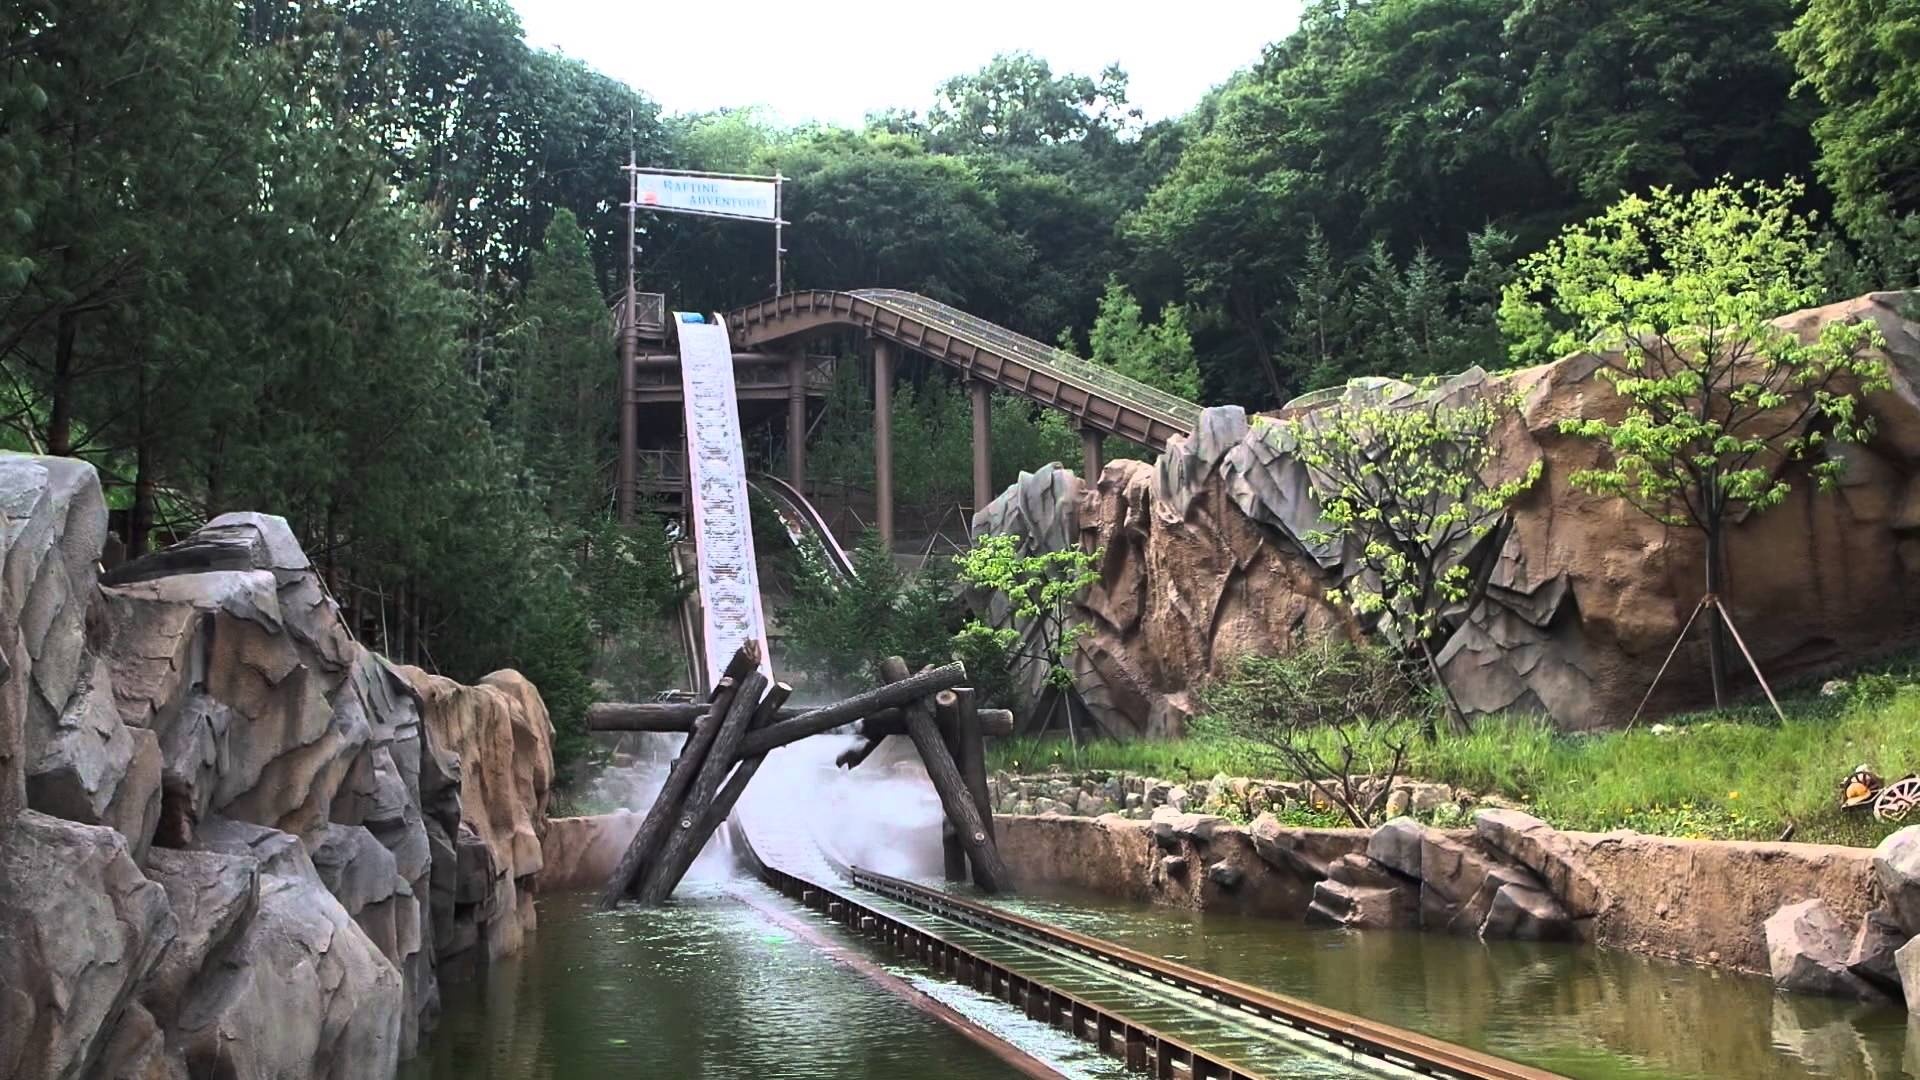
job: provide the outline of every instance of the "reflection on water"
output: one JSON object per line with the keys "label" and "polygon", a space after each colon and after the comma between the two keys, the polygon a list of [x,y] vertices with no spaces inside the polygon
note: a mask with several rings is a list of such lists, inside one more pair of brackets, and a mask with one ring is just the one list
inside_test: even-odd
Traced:
{"label": "reflection on water", "polygon": [[1086,895],[1064,893],[1000,901],[1011,909],[1274,991],[1478,1048],[1578,1078],[1707,1078],[1898,1077],[1920,1063],[1920,1029],[1911,1035],[1902,1009],[1776,992],[1767,980],[1584,946],[1477,940],[1411,932],[1317,930],[1293,922],[1138,907]]}
{"label": "reflection on water", "polygon": [[539,928],[529,949],[467,979],[447,979],[441,1024],[401,1074],[402,1080],[602,1080],[606,1078],[736,1078],[762,1080],[815,1078],[950,1077],[965,1080],[1005,1077],[1008,1068],[984,1049],[865,979],[828,959],[738,899],[708,891],[657,909],[596,913],[590,896],[553,897],[541,902]]}

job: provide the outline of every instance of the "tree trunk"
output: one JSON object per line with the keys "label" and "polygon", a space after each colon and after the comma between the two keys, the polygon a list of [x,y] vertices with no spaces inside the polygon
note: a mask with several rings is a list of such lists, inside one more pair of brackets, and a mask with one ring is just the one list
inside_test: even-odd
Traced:
{"label": "tree trunk", "polygon": [[151,443],[152,439],[148,414],[146,369],[145,362],[136,363],[136,420],[133,498],[129,513],[126,543],[127,559],[139,558],[147,553],[154,512],[154,485]]}
{"label": "tree trunk", "polygon": [[72,452],[73,374],[73,357],[77,335],[77,317],[71,312],[62,312],[58,317],[54,361],[50,389],[49,416],[46,443],[49,456],[70,456]]}
{"label": "tree trunk", "polygon": [[739,685],[713,744],[700,763],[680,807],[670,815],[670,827],[656,857],[647,868],[636,898],[643,904],[657,904],[668,898],[698,855],[711,831],[702,829],[720,791],[734,765],[734,755],[760,707],[760,700],[768,685],[766,676],[755,670]]}
{"label": "tree trunk", "polygon": [[1709,664],[1715,709],[1724,708],[1728,697],[1728,674],[1730,667],[1723,606],[1726,602],[1724,564],[1721,524],[1717,516],[1711,520],[1706,536],[1706,590],[1712,599],[1708,628]]}
{"label": "tree trunk", "polygon": [[748,735],[740,747],[741,757],[765,753],[803,738],[830,730],[889,707],[904,705],[960,684],[966,678],[964,666],[956,662],[914,675],[902,682],[886,685],[836,704],[813,710],[791,720],[782,721]]}
{"label": "tree trunk", "polygon": [[983,819],[940,732],[932,702],[922,697],[905,706],[909,735],[921,757],[948,819],[953,824],[973,870],[974,883],[987,892],[997,892],[1010,886],[1010,874],[997,849],[990,826]]}
{"label": "tree trunk", "polygon": [[670,770],[667,780],[602,893],[600,907],[604,910],[614,908],[637,884],[636,880],[665,836],[666,830],[697,770],[699,762],[705,757],[733,700],[735,684],[723,677],[716,686],[709,713],[688,737],[676,767]]}

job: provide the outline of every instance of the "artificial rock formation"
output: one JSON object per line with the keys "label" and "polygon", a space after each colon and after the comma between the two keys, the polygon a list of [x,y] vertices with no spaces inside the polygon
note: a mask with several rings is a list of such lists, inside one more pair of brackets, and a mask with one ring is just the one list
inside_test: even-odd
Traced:
{"label": "artificial rock formation", "polygon": [[[1080,605],[1088,627],[1074,662],[1079,687],[1102,726],[1115,734],[1173,734],[1193,708],[1192,691],[1244,653],[1282,653],[1308,637],[1362,633],[1350,614],[1327,601],[1327,590],[1358,569],[1353,555],[1314,540],[1320,524],[1304,467],[1292,454],[1287,427],[1228,407],[1206,410],[1194,437],[1175,441],[1155,463],[1116,460],[1086,484],[1054,466],[1026,476],[975,517],[975,531],[1017,533],[1035,550],[1077,543],[1102,550],[1101,580]],[[1697,532],[1663,527],[1616,498],[1590,495],[1571,486],[1573,472],[1605,462],[1601,447],[1559,429],[1567,418],[1621,415],[1625,405],[1595,373],[1600,360],[1585,354],[1504,376],[1467,372],[1446,391],[1465,393],[1484,385],[1518,396],[1518,413],[1496,432],[1503,472],[1543,463],[1542,478],[1516,503],[1512,530],[1468,556],[1491,561],[1488,601],[1438,655],[1449,684],[1467,710],[1541,712],[1569,730],[1625,723],[1703,592],[1703,544]],[[1733,525],[1727,538],[1732,611],[1761,668],[1778,680],[1913,640],[1920,632],[1920,325],[1906,317],[1910,296],[1890,292],[1795,314],[1780,323],[1809,337],[1834,320],[1868,320],[1879,328],[1893,387],[1868,402],[1878,433],[1867,445],[1842,447],[1848,467],[1836,490],[1822,491],[1800,471],[1784,504]],[[1707,699],[1704,636],[1696,635],[1681,651],[1652,708],[1684,708]]]}
{"label": "artificial rock formation", "polygon": [[[179,545],[99,575],[107,514],[94,473],[78,461],[0,454],[0,977],[0,1074],[12,1078],[233,1076],[375,1078],[389,1075],[438,1013],[437,963],[482,940],[493,956],[518,944],[532,909],[513,887],[536,869],[551,763],[547,716],[535,690],[512,672],[493,675],[479,691],[436,683],[417,691],[404,674],[356,643],[283,519],[251,514],[223,515]],[[470,693],[486,705],[442,707]],[[462,876],[461,865],[508,868]]]}

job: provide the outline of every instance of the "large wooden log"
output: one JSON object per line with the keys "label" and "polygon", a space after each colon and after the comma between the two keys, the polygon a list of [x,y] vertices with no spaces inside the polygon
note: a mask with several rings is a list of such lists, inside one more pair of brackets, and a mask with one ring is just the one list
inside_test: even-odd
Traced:
{"label": "large wooden log", "polygon": [[664,839],[668,826],[701,762],[706,756],[733,701],[736,685],[731,679],[723,678],[715,685],[715,693],[706,718],[689,734],[676,766],[670,770],[666,781],[604,889],[600,901],[601,910],[611,909],[637,887],[637,879]]}
{"label": "large wooden log", "polygon": [[[897,710],[888,710],[862,720],[860,727],[861,734],[873,737],[906,734],[904,716]],[[1008,737],[1013,734],[1014,720],[1012,711],[1001,709],[984,709],[978,711],[983,736]]]}
{"label": "large wooden log", "polygon": [[642,904],[655,904],[665,900],[698,853],[693,834],[733,766],[739,745],[747,732],[769,680],[756,670],[739,684],[709,752],[704,756],[663,840],[658,853],[644,869],[636,897]]}
{"label": "large wooden log", "polygon": [[889,707],[897,707],[959,684],[966,679],[963,665],[956,662],[911,677],[901,682],[885,685],[835,704],[812,710],[792,719],[778,722],[764,729],[750,733],[740,747],[739,754],[743,757],[762,754],[811,735],[819,734]]}
{"label": "large wooden log", "polygon": [[[742,708],[766,686],[765,678],[757,674],[750,675],[736,698],[711,754],[707,759],[658,858],[650,866],[637,896],[641,903],[659,903],[670,897],[733,805],[730,801],[724,810],[718,807],[732,760],[732,753],[747,731],[774,715],[793,690],[788,684],[777,684],[768,694],[768,700]],[[731,798],[736,801],[763,758],[752,758],[731,769],[741,779]]]}
{"label": "large wooden log", "polygon": [[[745,789],[765,760],[765,755],[755,755],[741,760],[709,808],[699,827],[705,837],[710,837],[732,812]],[[753,720],[752,729],[761,729],[773,723],[780,703],[785,701],[792,693],[792,687],[784,683],[777,683],[769,693],[767,701],[774,704],[770,709],[765,701]]]}
{"label": "large wooden log", "polygon": [[[964,882],[968,876],[968,864],[965,849],[961,844],[953,821],[950,816],[943,824],[942,837],[943,869],[944,879],[949,882]],[[933,703],[943,743],[957,764],[961,756],[957,735],[958,729],[957,699],[951,689],[934,695]]]}
{"label": "large wooden log", "polygon": [[994,817],[987,780],[984,746],[976,693],[972,687],[959,687],[955,689],[957,718],[956,731],[960,748],[957,764],[985,824],[990,836],[994,836]]}
{"label": "large wooden log", "polygon": [[940,733],[932,702],[923,698],[905,706],[909,735],[921,757],[949,820],[955,824],[961,844],[972,866],[975,883],[985,891],[996,892],[1010,887],[1010,876],[987,825],[983,820]]}
{"label": "large wooden log", "polygon": [[[589,706],[585,719],[589,730],[615,732],[687,732],[707,712],[707,704],[696,702],[647,703],[601,702]],[[906,734],[905,720],[899,708],[882,709],[858,719],[861,734],[873,738]],[[983,734],[998,737],[1012,736],[1013,716],[1007,709],[978,709]],[[776,719],[780,721],[792,720],[818,710],[813,708],[788,706],[781,709]]]}

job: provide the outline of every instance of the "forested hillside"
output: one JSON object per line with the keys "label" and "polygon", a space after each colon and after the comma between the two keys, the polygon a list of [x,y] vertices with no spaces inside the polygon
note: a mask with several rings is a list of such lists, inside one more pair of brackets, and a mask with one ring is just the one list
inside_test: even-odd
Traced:
{"label": "forested hillside", "polygon": [[[790,288],[891,287],[918,291],[1203,400],[1261,407],[1352,377],[1504,363],[1493,311],[1516,260],[1628,192],[1738,180],[1805,180],[1805,204],[1840,240],[1828,269],[1834,294],[1912,283],[1920,231],[1920,5],[1898,0],[1317,0],[1297,29],[1179,118],[1147,124],[1129,104],[1124,72],[1063,73],[1018,53],[949,80],[931,102],[902,101],[858,130],[778,127],[758,108],[665,117],[644,92],[527,44],[505,0],[12,0],[0,90],[0,447],[85,457],[100,468],[135,553],[228,508],[287,514],[340,600],[386,650],[466,678],[511,663],[539,682],[563,725],[579,714],[592,655],[617,646],[627,673],[649,670],[639,626],[673,597],[657,535],[625,536],[612,524],[611,302],[621,267],[621,166],[631,148],[644,163],[786,175]],[[765,294],[771,282],[765,231],[724,221],[648,220],[639,273],[677,305],[719,310]],[[945,477],[965,477],[965,404],[941,372],[909,368],[902,445],[903,479],[938,500]],[[1072,453],[1071,432],[1009,400],[995,407],[1001,474]],[[855,381],[835,393],[814,469],[860,483],[868,396]]]}

